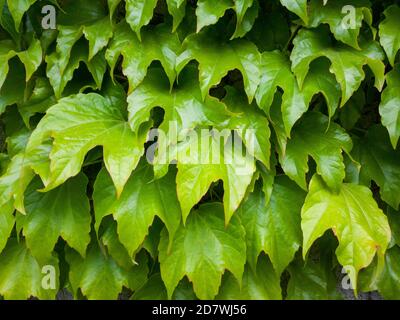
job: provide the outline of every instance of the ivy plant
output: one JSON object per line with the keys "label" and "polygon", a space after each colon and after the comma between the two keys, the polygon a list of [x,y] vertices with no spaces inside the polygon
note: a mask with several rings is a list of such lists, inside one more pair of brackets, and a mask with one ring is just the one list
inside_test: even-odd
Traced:
{"label": "ivy plant", "polygon": [[0,299],[56,299],[63,290],[76,299],[343,299],[346,290],[355,295],[376,290],[384,299],[400,299],[400,83],[400,2],[396,0],[75,0],[0,0]]}

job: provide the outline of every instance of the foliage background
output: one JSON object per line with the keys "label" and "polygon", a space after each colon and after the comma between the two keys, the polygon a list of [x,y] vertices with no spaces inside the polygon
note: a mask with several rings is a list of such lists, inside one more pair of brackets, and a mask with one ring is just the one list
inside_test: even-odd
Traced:
{"label": "foliage background", "polygon": [[[134,299],[343,299],[343,285],[354,284],[355,293],[377,291],[386,299],[400,298],[400,222],[399,218],[400,188],[400,72],[397,55],[400,45],[400,1],[288,0],[141,0],[75,1],[0,0],[0,106],[1,120],[0,149],[0,295],[5,299],[53,299],[64,287],[78,299],[116,299],[121,295]],[[176,120],[181,128],[255,129],[256,148],[249,150],[251,157],[243,158],[249,168],[241,176],[233,165],[149,165],[143,158],[150,128],[167,128],[168,122]],[[47,3],[57,7],[57,30],[42,30],[42,9]],[[56,268],[56,284],[51,290],[42,287],[44,265]],[[342,8],[349,5],[355,10],[355,26],[344,29]],[[249,136],[241,135],[245,147],[250,145]],[[348,275],[342,281],[344,265]]]}

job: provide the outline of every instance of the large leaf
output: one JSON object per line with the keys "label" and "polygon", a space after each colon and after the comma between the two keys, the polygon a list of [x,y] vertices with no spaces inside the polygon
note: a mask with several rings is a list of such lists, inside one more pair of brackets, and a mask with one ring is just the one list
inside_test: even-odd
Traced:
{"label": "large leaf", "polygon": [[74,95],[61,99],[57,104],[50,108],[33,133],[28,145],[28,149],[38,146],[48,137],[54,138],[53,148],[50,154],[51,164],[51,173],[49,178],[44,181],[47,191],[56,188],[69,178],[78,174],[81,168],[85,156],[88,151],[99,145],[103,146],[104,152],[104,161],[114,183],[119,196],[133,169],[136,167],[143,152],[143,141],[130,129],[125,117],[124,103],[120,100],[112,101],[98,94],[91,93]]}
{"label": "large leaf", "polygon": [[223,127],[229,120],[229,114],[226,110],[226,106],[217,99],[212,97],[208,96],[203,100],[201,94],[197,78],[197,74],[194,68],[188,67],[182,73],[180,77],[179,85],[170,90],[170,84],[167,80],[161,69],[151,69],[143,83],[128,96],[129,121],[132,128],[137,133],[142,125],[150,120],[151,112],[154,108],[159,107],[163,108],[165,112],[160,128],[165,134],[169,132],[172,126],[176,126],[179,140],[185,138],[187,130],[193,129],[199,126],[204,127],[212,126]]}
{"label": "large leaf", "polygon": [[197,204],[209,189],[212,183],[222,180],[224,188],[224,195],[223,199],[225,215],[227,224],[245,196],[247,188],[251,184],[253,175],[256,169],[254,158],[248,153],[243,154],[242,145],[236,136],[231,136],[229,130],[224,132],[190,131],[188,141],[182,142],[176,147],[176,151],[169,152],[170,158],[166,160],[161,153],[161,157],[156,159],[156,164],[165,162],[167,166],[170,161],[177,160],[178,173],[176,178],[178,198],[181,204],[183,220],[185,222],[193,206]]}
{"label": "large leaf", "polygon": [[349,276],[354,288],[357,288],[357,278],[359,270],[368,266],[377,253],[379,263],[382,267],[383,258],[391,237],[391,233],[387,218],[377,205],[370,190],[363,186],[343,183],[338,194],[329,190],[326,185],[319,176],[315,175],[311,181],[309,193],[306,198],[302,211],[303,247],[303,255],[306,255],[314,241],[323,235],[328,229],[332,229],[339,242],[336,252],[339,263],[349,270]]}
{"label": "large leaf", "polygon": [[26,244],[33,256],[40,261],[44,261],[50,258],[55,245],[60,237],[64,239],[70,247],[75,249],[83,256],[85,256],[86,248],[90,241],[90,236],[89,236],[91,221],[89,201],[86,195],[87,179],[82,173],[76,177],[69,180],[58,188],[47,193],[41,193],[36,190],[43,186],[39,179],[34,180],[32,184],[27,188],[25,198],[26,216],[19,216],[20,223],[23,227],[23,233],[26,239]]}
{"label": "large leaf", "polygon": [[134,33],[130,29],[126,23],[121,22],[117,27],[112,41],[106,52],[106,58],[111,68],[112,73],[120,55],[124,56],[122,66],[123,72],[129,80],[129,92],[135,89],[144,79],[147,73],[147,69],[154,60],[160,61],[170,81],[171,88],[176,78],[175,66],[176,60],[176,56],[180,48],[180,43],[177,35],[171,33],[168,27],[164,25],[159,25],[155,27],[148,28],[143,31],[143,40],[140,42]]}
{"label": "large leaf", "polygon": [[[255,45],[247,40],[239,39],[227,42],[215,36],[215,33],[207,32],[204,31],[197,34],[191,35],[184,40],[183,47],[183,51],[177,60],[177,70],[179,74],[184,67],[192,60],[198,61],[199,65],[199,77],[201,90],[203,99],[206,97],[211,87],[218,84],[221,80],[229,71],[237,69],[242,73],[244,83],[244,87],[250,103],[253,99],[260,80],[260,55]],[[224,59],[220,59],[223,55]]]}
{"label": "large leaf", "polygon": [[329,59],[331,63],[330,71],[334,74],[342,90],[341,106],[344,105],[358,88],[365,77],[364,66],[368,65],[375,75],[375,85],[378,90],[382,89],[384,82],[384,71],[385,67],[382,61],[384,58],[383,52],[377,42],[372,41],[361,45],[362,50],[357,50],[342,44],[334,44],[330,39],[329,35],[323,28],[310,30],[301,29],[293,41],[294,47],[291,55],[292,69],[297,78],[300,87],[302,88],[305,79],[308,73],[311,62],[320,57],[325,57]]}
{"label": "large leaf", "polygon": [[305,194],[298,186],[287,178],[283,176],[275,179],[271,196],[270,201],[266,203],[264,194],[260,188],[256,189],[243,204],[239,209],[238,213],[246,230],[247,257],[251,267],[255,270],[260,253],[263,251],[268,254],[271,261],[277,274],[280,275],[292,260],[295,254],[301,245],[302,237],[300,226],[300,216],[301,208],[304,202]]}
{"label": "large leaf", "polygon": [[282,166],[286,174],[292,179],[298,183],[303,189],[307,189],[305,176],[308,171],[308,159],[310,155],[317,164],[317,173],[319,173],[330,188],[336,190],[340,189],[341,184],[345,176],[345,169],[342,152],[350,153],[352,146],[352,142],[345,130],[335,123],[329,124],[329,119],[320,113],[310,112],[302,118],[293,131],[293,136],[288,142],[285,154],[281,155],[282,161]]}
{"label": "large leaf", "polygon": [[197,296],[201,299],[212,299],[217,295],[221,281],[222,275],[226,269],[230,271],[240,283],[243,274],[245,262],[245,232],[238,219],[233,218],[230,224],[226,227],[224,221],[223,208],[220,204],[210,203],[202,206],[190,216],[185,227],[181,226],[175,236],[170,250],[168,250],[167,233],[163,232],[159,247],[161,275],[167,289],[168,297],[172,297],[174,290],[182,278],[186,275],[193,284],[194,290]]}
{"label": "large leaf", "polygon": [[[159,216],[166,226],[172,242],[175,233],[179,226],[181,218],[181,213],[176,193],[175,174],[171,171],[164,177],[155,181],[151,165],[141,164],[132,174],[126,185],[124,190],[118,200],[110,178],[108,174],[105,170],[101,171],[95,183],[94,202],[96,217],[96,229],[97,231],[104,216],[111,214],[113,215],[118,224],[117,228],[119,237],[121,242],[127,249],[131,257],[143,242],[156,215]],[[134,234],[131,230],[135,230]]]}

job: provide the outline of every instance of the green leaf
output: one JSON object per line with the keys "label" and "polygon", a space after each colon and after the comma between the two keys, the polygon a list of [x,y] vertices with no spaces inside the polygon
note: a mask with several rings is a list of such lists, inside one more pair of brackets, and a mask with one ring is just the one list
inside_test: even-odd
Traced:
{"label": "green leaf", "polygon": [[172,31],[175,32],[178,27],[181,23],[185,16],[186,6],[186,0],[167,0],[168,10],[171,15],[172,15],[173,19],[173,26]]}
{"label": "green leaf", "polygon": [[298,81],[300,88],[302,88],[305,79],[308,73],[311,62],[320,57],[325,57],[329,59],[331,63],[330,71],[335,75],[337,82],[341,85],[342,93],[341,106],[344,105],[358,88],[365,77],[364,66],[368,65],[375,75],[375,85],[378,90],[382,89],[384,82],[384,74],[385,66],[382,61],[384,58],[383,53],[377,42],[372,41],[365,44],[361,45],[362,50],[357,50],[342,44],[333,44],[328,33],[323,28],[309,30],[301,29],[293,41],[294,47],[291,55],[292,69]]}
{"label": "green leaf", "polygon": [[369,130],[365,138],[361,139],[357,144],[354,151],[354,157],[361,165],[361,169],[360,173],[363,181],[369,181],[374,180],[380,188],[380,192],[382,199],[394,208],[398,209],[400,202],[399,196],[400,188],[400,164],[398,160],[400,156],[400,150],[393,150],[392,146],[390,145],[387,133],[382,126],[372,126]]}
{"label": "green leaf", "polygon": [[217,300],[281,300],[282,298],[281,294],[280,279],[275,273],[271,263],[265,258],[259,260],[256,272],[254,272],[248,267],[246,267],[243,276],[242,284],[240,287],[239,283],[232,274],[226,274],[223,279],[220,291],[217,297]]}
{"label": "green leaf", "polygon": [[217,23],[220,18],[224,15],[227,10],[233,8],[234,4],[232,0],[223,0],[219,1],[205,0],[199,0],[197,4],[196,12],[197,20],[197,32],[199,32],[205,27]]}
{"label": "green leaf", "polygon": [[89,43],[89,61],[98,53],[104,48],[106,47],[109,41],[113,35],[113,28],[110,18],[106,17],[88,26],[84,26],[83,33],[84,34]]}
{"label": "green leaf", "polygon": [[225,225],[222,205],[214,203],[209,203],[202,206],[190,216],[185,227],[181,225],[174,238],[172,245],[168,251],[167,232],[163,232],[159,247],[161,275],[167,289],[168,297],[172,297],[173,292],[181,279],[186,275],[193,284],[194,290],[197,296],[201,299],[213,299],[217,294],[221,281],[222,275],[226,269],[230,271],[241,284],[242,277],[246,258],[245,233],[240,221],[234,217],[228,226]]}
{"label": "green leaf", "polygon": [[336,39],[356,49],[360,49],[358,38],[364,21],[370,26],[372,25],[372,13],[370,7],[370,2],[367,0],[362,0],[350,5],[347,0],[339,0],[331,1],[325,4],[323,4],[321,0],[311,0],[309,6],[310,17],[308,25],[313,28],[317,27],[321,24],[328,24],[332,33]]}
{"label": "green leaf", "polygon": [[0,88],[2,87],[6,79],[7,75],[9,71],[9,60],[17,56],[24,65],[25,67],[25,78],[27,82],[31,78],[33,74],[40,65],[42,61],[42,51],[40,41],[35,39],[26,51],[15,51],[17,50],[12,42],[8,40],[4,40],[0,41]]}
{"label": "green leaf", "polygon": [[381,116],[382,120],[382,124],[386,127],[389,133],[391,142],[394,149],[397,147],[397,143],[399,139],[400,135],[400,98],[399,94],[400,86],[400,66],[396,65],[393,70],[389,72],[386,76],[387,86],[383,92],[381,98],[381,102],[379,108],[379,112]]}
{"label": "green leaf", "polygon": [[[177,59],[177,64],[176,69],[179,74],[186,65],[192,60],[198,61],[199,65],[199,78],[203,100],[212,86],[217,85],[221,80],[229,71],[237,69],[240,71],[243,77],[244,87],[250,103],[251,103],[255,95],[260,79],[261,73],[259,69],[260,65],[260,54],[254,44],[244,39],[238,39],[227,42],[217,38],[215,33],[207,32],[202,32],[188,36],[183,43],[183,51]],[[214,63],[218,60],[218,64]]]}
{"label": "green leaf", "polygon": [[115,185],[118,195],[122,193],[123,188],[131,173],[137,165],[143,152],[143,139],[133,133],[125,119],[124,103],[118,99],[111,101],[98,94],[91,93],[74,95],[61,99],[57,104],[50,108],[33,133],[28,145],[28,150],[41,144],[47,138],[52,137],[54,141],[52,150],[50,154],[51,163],[50,172],[50,177],[44,181],[46,191],[56,188],[69,178],[78,174],[81,169],[86,153],[95,147],[101,145],[104,150],[104,161]]}
{"label": "green leaf", "polygon": [[227,93],[222,101],[227,105],[229,111],[236,113],[230,120],[229,127],[238,133],[246,146],[247,151],[254,157],[261,162],[268,168],[270,167],[270,159],[271,149],[269,124],[268,120],[263,113],[259,110],[255,104],[249,105],[246,96],[232,87],[227,86],[225,89]]}
{"label": "green leaf", "polygon": [[153,12],[157,4],[158,0],[126,0],[126,20],[132,29],[136,33],[139,40],[141,40],[141,36],[140,32],[141,28],[149,23],[153,16]]}
{"label": "green leaf", "polygon": [[267,253],[278,276],[282,273],[293,259],[301,244],[302,238],[300,223],[300,216],[301,208],[304,202],[305,194],[297,185],[284,176],[277,176],[275,180],[269,202],[267,204],[264,194],[260,188],[256,189],[237,211],[246,230],[247,255],[250,266],[255,270],[257,265],[257,261],[260,254],[263,251]]}
{"label": "green leaf", "polygon": [[304,116],[294,129],[292,137],[288,142],[285,154],[281,155],[281,163],[285,173],[301,187],[306,190],[307,186],[305,174],[309,171],[308,162],[310,155],[317,165],[316,173],[320,174],[329,187],[338,191],[345,176],[345,169],[342,152],[349,154],[352,148],[352,143],[351,139],[344,129],[335,123],[329,124],[329,119],[325,116],[316,112],[310,112]]}
{"label": "green leaf", "polygon": [[224,188],[224,195],[223,199],[226,224],[228,224],[232,216],[242,201],[251,182],[256,169],[254,159],[249,153],[243,154],[241,144],[234,141],[235,137],[230,135],[230,130],[221,133],[204,131],[200,133],[192,130],[188,135],[190,137],[188,141],[179,144],[176,152],[172,151],[172,155],[176,156],[178,171],[176,180],[178,197],[182,210],[183,221],[185,222],[193,206],[197,204],[209,189],[212,183],[222,180]]}
{"label": "green leaf", "polygon": [[281,4],[287,8],[289,10],[296,14],[307,24],[308,22],[308,15],[307,0],[280,0]]}
{"label": "green leaf", "polygon": [[66,252],[66,259],[69,265],[69,280],[73,289],[73,293],[76,294],[77,290],[80,289],[85,297],[91,300],[116,300],[123,287],[124,286],[128,287],[128,281],[127,272],[122,268],[109,256],[103,253],[99,247],[93,245],[88,250],[86,258],[84,260],[81,256],[71,249]]}
{"label": "green leaf", "polygon": [[377,287],[381,295],[387,300],[400,300],[400,266],[398,262],[400,259],[400,249],[397,245],[386,252],[385,259],[385,266],[381,274],[378,279],[377,283]]}
{"label": "green leaf", "polygon": [[321,264],[309,261],[304,265],[298,262],[293,263],[288,269],[290,276],[287,289],[287,300],[326,300],[339,299],[341,298],[336,291],[336,286],[335,277],[329,276]]}
{"label": "green leaf", "polygon": [[[155,216],[159,216],[168,229],[171,241],[179,226],[181,218],[181,213],[176,193],[175,178],[175,174],[171,171],[164,177],[155,181],[152,168],[150,165],[141,164],[132,174],[118,200],[114,189],[111,188],[112,182],[106,171],[102,170],[96,180],[94,195],[93,194],[96,218],[96,229],[97,231],[102,220],[106,215],[113,214],[114,217],[118,224],[117,229],[120,241],[126,248],[131,258],[143,242],[148,233],[149,228],[152,224]],[[131,230],[135,230],[134,234]]]}
{"label": "green leaf", "polygon": [[129,93],[138,87],[145,78],[148,68],[154,60],[160,61],[169,79],[171,89],[176,77],[175,65],[176,63],[176,57],[181,45],[176,33],[172,34],[166,25],[159,25],[155,27],[150,27],[143,31],[143,40],[140,42],[126,23],[122,22],[116,28],[115,34],[111,43],[106,52],[106,58],[111,68],[111,75],[115,67],[119,57],[123,55],[123,61],[122,66],[123,72],[129,80]]}
{"label": "green leaf", "polygon": [[69,180],[58,188],[47,193],[43,193],[36,191],[43,186],[39,179],[34,180],[26,191],[25,200],[26,216],[19,216],[23,229],[23,233],[26,239],[26,244],[33,256],[40,261],[44,261],[50,257],[59,237],[62,237],[68,244],[72,248],[78,251],[83,257],[85,256],[86,248],[90,241],[89,235],[91,222],[91,218],[88,198],[86,196],[87,179],[82,173],[76,177]]}
{"label": "green leaf", "polygon": [[198,126],[205,127],[211,126],[222,127],[229,121],[229,115],[224,104],[215,98],[208,96],[203,100],[200,91],[196,71],[191,67],[187,67],[182,73],[180,77],[179,85],[170,90],[170,85],[161,69],[150,69],[148,74],[143,83],[128,96],[129,122],[134,132],[138,132],[143,124],[150,120],[151,112],[155,107],[162,107],[165,111],[163,122],[159,128],[165,133],[169,132],[171,125],[177,125],[178,139],[182,139],[186,137],[186,130],[193,129]]}
{"label": "green leaf", "polygon": [[387,218],[378,206],[372,196],[372,192],[365,186],[343,183],[338,194],[331,192],[319,176],[315,175],[311,181],[309,191],[302,209],[303,251],[303,255],[306,255],[314,241],[323,235],[328,229],[332,229],[338,239],[339,243],[336,253],[339,263],[343,266],[350,269],[349,276],[353,287],[357,288],[357,277],[359,270],[368,266],[377,253],[379,266],[383,266],[383,258],[391,237],[391,233]]}
{"label": "green leaf", "polygon": [[0,256],[0,294],[7,300],[25,300],[32,297],[36,297],[42,299],[54,299],[58,289],[58,281],[55,282],[57,288],[46,290],[42,288],[43,278],[45,276],[42,272],[45,265],[54,267],[56,279],[57,280],[58,272],[58,260],[53,257],[44,264],[42,265],[37,262],[22,242],[18,243],[16,239],[12,239],[8,242],[7,246]]}
{"label": "green leaf", "polygon": [[390,64],[394,66],[397,53],[400,49],[400,36],[398,32],[400,26],[400,22],[398,17],[400,16],[400,7],[396,5],[392,5],[385,10],[385,19],[380,23],[379,28],[379,34],[380,42],[386,53],[388,57]]}
{"label": "green leaf", "polygon": [[0,209],[0,253],[2,252],[6,245],[9,237],[10,237],[12,230],[15,224],[14,212],[14,208],[11,202],[6,203],[8,204],[3,205]]}

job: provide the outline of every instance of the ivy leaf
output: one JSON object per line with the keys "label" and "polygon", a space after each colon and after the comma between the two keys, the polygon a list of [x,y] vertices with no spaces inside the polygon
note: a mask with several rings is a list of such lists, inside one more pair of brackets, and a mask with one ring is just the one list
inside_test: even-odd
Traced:
{"label": "ivy leaf", "polygon": [[[102,170],[96,180],[94,195],[93,194],[96,218],[96,229],[97,231],[103,218],[107,215],[112,214],[117,222],[117,228],[120,241],[126,248],[131,258],[143,242],[148,233],[149,228],[152,224],[155,216],[159,216],[168,229],[171,241],[179,226],[181,218],[181,213],[176,194],[175,175],[172,170],[164,177],[155,181],[152,166],[141,164],[132,174],[118,200],[114,189],[110,187],[113,183],[106,171]],[[135,230],[134,234],[131,230]]]}
{"label": "ivy leaf", "polygon": [[170,90],[170,86],[162,70],[158,69],[150,69],[146,78],[140,86],[131,93],[128,97],[129,122],[134,132],[139,132],[141,125],[149,121],[152,109],[156,107],[162,107],[165,111],[163,122],[159,128],[164,132],[169,132],[170,124],[173,123],[177,125],[178,138],[185,137],[186,133],[181,131],[192,129],[198,126],[210,126],[223,127],[229,120],[229,115],[224,104],[215,98],[208,96],[203,100],[200,91],[196,72],[193,67],[188,67],[182,72],[178,86]]}
{"label": "ivy leaf", "polygon": [[140,42],[126,23],[121,22],[117,27],[112,41],[106,52],[106,58],[111,68],[111,75],[121,54],[123,58],[122,68],[129,81],[129,92],[132,92],[144,79],[147,73],[147,70],[151,63],[156,60],[160,61],[169,79],[171,89],[176,77],[175,65],[177,53],[180,49],[180,42],[176,33],[172,34],[166,25],[159,25],[155,27],[147,28],[143,32],[143,40]]}
{"label": "ivy leaf", "polygon": [[400,15],[400,7],[396,5],[392,5],[385,10],[385,19],[380,23],[379,28],[379,34],[380,42],[386,53],[388,57],[390,64],[394,66],[397,53],[400,49],[400,36],[397,31],[400,27],[400,22],[398,18]]}
{"label": "ivy leaf", "polygon": [[162,233],[159,250],[160,254],[159,258],[160,262],[161,275],[168,292],[168,297],[171,298],[174,291],[180,280],[186,275],[193,284],[194,290],[197,296],[201,299],[212,299],[218,294],[218,290],[221,283],[222,275],[226,269],[230,271],[240,283],[242,278],[245,262],[245,232],[238,219],[234,217],[228,226],[225,225],[222,205],[214,203],[209,203],[202,206],[190,216],[185,227],[181,225],[174,238],[172,245],[169,250],[166,231]]}
{"label": "ivy leaf", "polygon": [[[324,5],[321,0],[312,0],[309,5],[310,19],[308,25],[313,28],[317,27],[321,24],[328,24],[332,33],[336,39],[356,49],[360,49],[358,38],[364,20],[370,27],[372,24],[372,13],[370,7],[370,2],[367,0],[362,0],[349,7],[349,3],[345,0],[341,0],[331,1]],[[348,18],[345,17],[347,13]]]}
{"label": "ivy leaf", "polygon": [[400,276],[400,270],[398,262],[400,258],[400,249],[398,246],[394,246],[394,247],[388,250],[385,256],[385,266],[376,284],[380,294],[387,300],[398,300],[400,292],[399,280]]}
{"label": "ivy leaf", "polygon": [[260,68],[261,76],[261,81],[256,93],[256,100],[259,106],[269,115],[271,106],[278,87],[282,88],[284,92],[282,98],[282,115],[286,133],[289,137],[291,129],[295,123],[308,108],[304,96],[300,91],[294,76],[290,69],[290,62],[283,54],[278,51],[274,51],[272,52],[264,52],[261,57],[261,64]]}
{"label": "ivy leaf", "polygon": [[[206,193],[213,182],[222,180],[224,187],[224,196],[223,200],[226,222],[227,225],[246,194],[246,190],[252,181],[253,175],[256,169],[254,159],[247,153],[243,156],[241,145],[234,142],[235,136],[230,136],[230,132],[215,133],[217,132],[203,132],[200,134],[195,131],[189,133],[189,140],[179,144],[176,152],[169,153],[177,158],[167,159],[170,161],[177,160],[178,173],[176,178],[178,199],[181,205],[183,220],[185,222],[193,206],[197,204]],[[161,162],[165,163],[165,159],[161,158]]]}
{"label": "ivy leaf", "polygon": [[288,269],[290,276],[287,289],[287,300],[326,300],[339,299],[341,298],[336,291],[336,280],[329,276],[321,264],[318,264],[311,261],[306,261],[308,262],[304,265],[298,262],[293,263]]}
{"label": "ivy leaf", "polygon": [[44,264],[42,265],[37,262],[22,242],[20,244],[15,238],[9,240],[7,246],[0,256],[0,294],[7,300],[25,300],[32,297],[36,297],[40,299],[54,299],[57,292],[58,280],[56,284],[56,289],[43,290],[42,285],[43,276],[42,271],[42,267],[46,265],[54,266],[57,277],[58,267],[58,260],[53,257]]}
{"label": "ivy leaf", "polygon": [[[244,39],[238,39],[227,42],[217,38],[214,33],[204,31],[197,34],[188,36],[183,43],[183,52],[178,56],[176,69],[179,74],[186,65],[192,60],[198,61],[199,65],[199,76],[201,91],[204,100],[211,87],[218,84],[221,80],[229,71],[237,69],[242,73],[244,83],[244,87],[250,103],[251,103],[255,95],[260,79],[260,72],[259,68],[260,62],[260,54],[254,44]],[[222,55],[225,59],[219,59]],[[218,64],[214,63],[219,60]]]}
{"label": "ivy leaf", "polygon": [[389,133],[391,142],[394,149],[396,148],[400,135],[400,98],[398,93],[400,89],[400,66],[396,65],[393,70],[389,72],[386,76],[387,86],[383,92],[381,98],[381,102],[379,108],[379,112],[382,118],[382,123],[387,129]]}
{"label": "ivy leaf", "polygon": [[86,196],[87,179],[82,173],[76,177],[69,180],[58,188],[47,193],[41,193],[35,190],[41,188],[42,184],[39,179],[35,179],[31,185],[27,188],[25,198],[26,216],[19,216],[20,223],[23,227],[23,233],[26,239],[26,244],[34,257],[41,261],[45,261],[49,258],[60,236],[67,242],[70,247],[78,251],[83,257],[85,256],[86,248],[90,241],[90,236],[89,236],[91,220],[89,204],[89,200]]}
{"label": "ivy leaf", "polygon": [[320,177],[316,174],[311,181],[309,190],[302,211],[303,249],[303,256],[307,254],[313,242],[324,234],[328,229],[332,229],[340,244],[336,250],[336,255],[340,264],[351,269],[349,276],[354,288],[357,288],[357,277],[359,270],[368,266],[377,253],[379,263],[382,267],[384,254],[392,237],[387,218],[378,206],[372,196],[372,192],[364,186],[344,183],[337,194],[330,191]]}
{"label": "ivy leaf", "polygon": [[118,99],[113,102],[96,93],[74,95],[61,99],[58,103],[49,109],[32,134],[28,146],[28,150],[41,144],[45,139],[51,137],[55,139],[50,156],[51,162],[50,171],[50,177],[44,181],[47,191],[55,188],[63,183],[69,178],[79,173],[87,152],[99,145],[103,146],[104,152],[104,161],[115,185],[118,195],[120,195],[125,184],[134,168],[136,167],[143,152],[143,139],[134,134],[125,120],[124,102]]}
{"label": "ivy leaf", "polygon": [[320,57],[325,57],[329,59],[331,63],[330,71],[335,75],[337,82],[341,85],[342,93],[341,106],[344,105],[358,88],[365,77],[365,73],[363,70],[364,65],[368,65],[375,75],[375,85],[378,90],[382,89],[384,82],[384,74],[385,66],[382,61],[384,57],[379,45],[373,41],[362,45],[362,50],[357,50],[342,44],[332,44],[328,32],[321,28],[317,30],[307,30],[302,28],[293,41],[294,47],[291,55],[292,69],[298,81],[300,88],[302,88],[305,79],[308,73],[311,62]]}
{"label": "ivy leaf", "polygon": [[317,173],[320,174],[329,187],[338,191],[345,176],[345,167],[343,161],[342,151],[349,154],[353,146],[351,139],[344,129],[335,123],[329,124],[329,119],[325,116],[316,112],[310,112],[304,116],[294,129],[292,139],[289,140],[286,149],[286,153],[281,156],[281,164],[286,174],[305,190],[307,189],[305,176],[308,171],[308,157],[311,156],[317,165]]}
{"label": "ivy leaf", "polygon": [[289,10],[296,14],[307,24],[308,22],[308,15],[307,0],[280,0],[281,4],[287,8]]}
{"label": "ivy leaf", "polygon": [[127,272],[116,263],[113,259],[102,252],[99,247],[92,245],[88,250],[86,258],[84,260],[81,256],[71,249],[66,252],[66,259],[69,265],[69,278],[74,294],[80,288],[84,296],[91,300],[116,300],[123,287],[124,286],[128,287],[128,283]]}
{"label": "ivy leaf", "polygon": [[239,209],[238,213],[246,231],[247,254],[249,263],[253,270],[256,269],[258,257],[262,251],[267,253],[278,276],[282,273],[293,259],[301,244],[302,236],[300,226],[300,213],[305,197],[305,193],[285,176],[277,176],[275,180],[269,202],[265,202],[265,196],[261,189],[257,188],[248,198]]}
{"label": "ivy leaf", "polygon": [[398,161],[400,154],[400,150],[393,150],[389,142],[387,133],[382,126],[374,126],[369,129],[366,137],[362,139],[358,142],[354,151],[354,157],[361,165],[361,169],[360,173],[364,182],[364,177],[368,181],[374,180],[380,188],[380,192],[382,199],[394,208],[398,209],[400,202],[399,196],[400,188],[400,165]]}
{"label": "ivy leaf", "polygon": [[242,284],[240,287],[239,283],[232,274],[226,274],[223,279],[219,294],[216,299],[219,300],[281,300],[282,298],[281,294],[280,279],[276,274],[270,262],[265,258],[259,260],[256,272],[255,272],[250,268],[246,266],[243,276]]}
{"label": "ivy leaf", "polygon": [[126,20],[131,27],[133,31],[137,34],[138,39],[141,41],[141,34],[140,32],[141,28],[149,23],[153,16],[153,12],[157,4],[158,0],[126,0]]}

